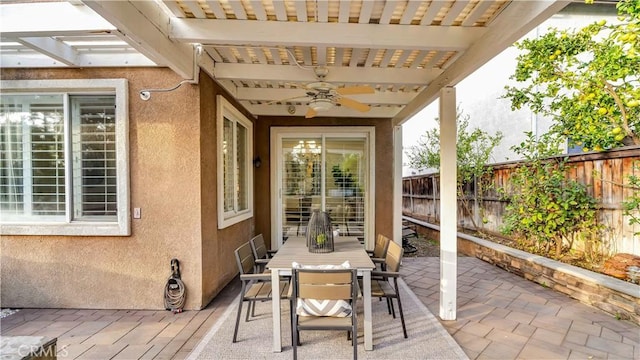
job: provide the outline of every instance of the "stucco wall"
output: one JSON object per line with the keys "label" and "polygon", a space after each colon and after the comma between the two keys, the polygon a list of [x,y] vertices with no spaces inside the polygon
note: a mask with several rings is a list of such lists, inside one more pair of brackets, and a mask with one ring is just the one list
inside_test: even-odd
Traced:
{"label": "stucco wall", "polygon": [[[205,73],[201,73],[198,85],[186,84],[171,92],[153,92],[150,101],[142,101],[138,95],[139,90],[170,88],[182,80],[169,69],[153,68],[93,69],[1,69],[2,79],[83,79],[126,78],[129,83],[129,139],[130,189],[131,207],[142,208],[142,219],[132,219],[132,235],[127,237],[11,236],[2,236],[0,243],[1,302],[3,307],[35,307],[117,309],[164,309],[163,290],[171,271],[170,260],[176,258],[180,260],[182,277],[187,289],[186,309],[202,309],[238,274],[233,251],[255,234],[262,233],[269,244],[270,239],[269,186],[269,130],[271,126],[300,126],[300,118],[261,118],[257,122]],[[254,122],[254,153],[262,159],[262,167],[255,169],[255,217],[223,229],[217,229],[216,98],[220,93]],[[315,118],[311,126],[376,126],[376,232],[392,236],[392,178],[393,150],[391,121],[387,119],[338,119]]]}
{"label": "stucco wall", "polygon": [[132,235],[128,237],[63,237],[41,236],[3,236],[0,242],[1,256],[1,301],[3,307],[29,307],[163,309],[163,289],[170,272],[170,259],[180,259],[182,276],[187,288],[187,309],[202,308],[202,269],[200,193],[200,163],[199,132],[199,87],[187,84],[171,92],[153,94],[149,101],[141,101],[137,92],[144,88],[169,88],[182,80],[169,69],[128,68],[124,69],[52,69],[46,70],[2,69],[2,79],[69,79],[92,78],[126,78],[129,82],[130,192],[131,206],[142,208],[142,219],[132,219]]}
{"label": "stucco wall", "polygon": [[[201,135],[200,139],[201,157],[201,190],[202,267],[202,303],[204,307],[237,275],[238,271],[234,256],[234,250],[253,236],[253,219],[246,220],[223,229],[217,229],[217,187],[216,114],[217,105],[216,96],[221,94],[249,119],[253,119],[246,111],[229,96],[205,73],[201,73],[200,79],[201,97]],[[253,213],[257,216],[261,213]]]}
{"label": "stucco wall", "polygon": [[294,127],[307,126],[375,126],[375,202],[376,209],[375,234],[381,233],[389,237],[393,236],[392,202],[393,194],[391,190],[393,186],[393,163],[394,157],[392,124],[390,119],[331,118],[315,117],[311,121],[298,117],[261,117],[254,123],[255,129],[255,155],[261,158],[262,165],[255,170],[255,200],[256,208],[259,212],[255,218],[255,232],[264,234],[266,244],[271,244],[270,182],[270,131],[271,127],[282,126]]}

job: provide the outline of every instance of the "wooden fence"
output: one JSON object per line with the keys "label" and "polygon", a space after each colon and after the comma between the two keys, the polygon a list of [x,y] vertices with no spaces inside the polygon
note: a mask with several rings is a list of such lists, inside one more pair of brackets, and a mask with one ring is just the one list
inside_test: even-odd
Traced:
{"label": "wooden fence", "polygon": [[[568,177],[586,185],[589,193],[598,201],[598,216],[600,223],[607,227],[602,239],[611,253],[625,252],[640,255],[640,237],[633,234],[640,232],[640,225],[629,225],[629,217],[623,215],[623,200],[631,196],[633,190],[627,186],[629,175],[640,176],[640,170],[633,166],[634,162],[640,160],[640,146],[630,146],[607,152],[583,154],[568,156],[569,173]],[[439,181],[439,174],[429,174],[403,178],[403,215],[434,223],[439,223],[440,206]],[[496,190],[486,192],[478,203],[474,184],[467,184],[465,199],[469,202],[476,224],[484,230],[491,232],[500,232],[506,201],[499,196]],[[508,189],[510,177],[520,162],[510,162],[492,165],[493,170],[491,181],[494,189]],[[462,206],[458,206],[458,222],[461,227],[472,228],[472,218],[463,211]]]}

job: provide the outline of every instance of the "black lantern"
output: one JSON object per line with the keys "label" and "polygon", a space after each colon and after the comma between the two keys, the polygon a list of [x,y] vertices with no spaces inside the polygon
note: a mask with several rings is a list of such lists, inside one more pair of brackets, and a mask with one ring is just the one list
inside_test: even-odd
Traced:
{"label": "black lantern", "polygon": [[326,253],[334,251],[334,241],[332,229],[331,218],[327,212],[322,212],[318,210],[314,210],[310,218],[306,231],[306,240],[309,252],[316,253]]}

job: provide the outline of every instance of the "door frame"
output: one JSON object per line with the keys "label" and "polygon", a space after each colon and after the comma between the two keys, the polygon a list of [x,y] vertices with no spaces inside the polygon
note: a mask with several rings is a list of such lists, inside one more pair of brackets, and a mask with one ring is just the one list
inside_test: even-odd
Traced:
{"label": "door frame", "polygon": [[271,150],[270,161],[270,185],[271,231],[271,249],[278,249],[282,244],[282,198],[283,194],[282,183],[282,169],[284,168],[282,152],[282,142],[283,138],[338,137],[348,136],[365,138],[365,149],[368,153],[368,159],[367,170],[368,178],[365,184],[365,205],[364,209],[365,219],[364,230],[365,246],[368,250],[373,248],[375,228],[375,126],[352,126],[342,127],[330,126],[308,127],[278,127],[270,128],[270,146]]}

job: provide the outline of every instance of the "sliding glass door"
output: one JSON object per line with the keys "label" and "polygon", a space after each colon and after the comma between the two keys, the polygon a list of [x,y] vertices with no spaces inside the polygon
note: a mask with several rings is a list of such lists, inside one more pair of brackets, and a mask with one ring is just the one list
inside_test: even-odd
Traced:
{"label": "sliding glass door", "polygon": [[272,144],[276,145],[275,156],[272,160],[272,175],[274,187],[272,194],[273,224],[277,224],[272,231],[272,238],[276,247],[291,236],[304,236],[309,218],[314,210],[326,211],[330,214],[334,228],[344,236],[355,236],[363,241],[368,241],[374,215],[372,187],[373,129],[364,128],[312,128],[303,128],[303,132],[288,128],[275,128],[272,132]]}

